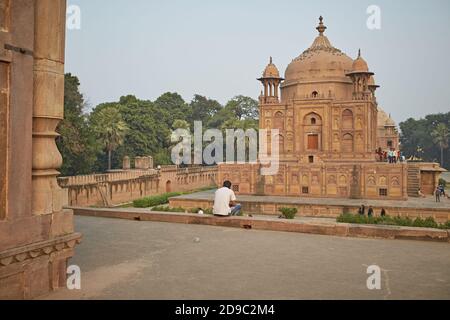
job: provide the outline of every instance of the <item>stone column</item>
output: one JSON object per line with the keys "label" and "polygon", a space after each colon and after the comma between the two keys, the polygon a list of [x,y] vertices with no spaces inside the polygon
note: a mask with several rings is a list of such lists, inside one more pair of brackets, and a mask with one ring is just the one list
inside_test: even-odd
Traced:
{"label": "stone column", "polygon": [[135,169],[141,169],[142,167],[141,161],[141,157],[135,157]]}
{"label": "stone column", "polygon": [[154,162],[153,157],[149,156],[149,165],[150,167],[148,168],[153,169],[154,167]]}
{"label": "stone column", "polygon": [[130,158],[127,156],[126,155],[123,159],[123,170],[129,170],[131,169]]}
{"label": "stone column", "polygon": [[40,0],[35,2],[35,13],[36,21],[34,37],[35,44],[34,61],[34,92],[33,125],[32,184],[32,213],[36,215],[50,214],[62,211],[62,191],[58,185],[56,178],[59,174],[57,170],[62,164],[62,157],[57,148],[55,139],[58,135],[55,130],[59,122],[63,119],[64,113],[64,61],[66,0]]}

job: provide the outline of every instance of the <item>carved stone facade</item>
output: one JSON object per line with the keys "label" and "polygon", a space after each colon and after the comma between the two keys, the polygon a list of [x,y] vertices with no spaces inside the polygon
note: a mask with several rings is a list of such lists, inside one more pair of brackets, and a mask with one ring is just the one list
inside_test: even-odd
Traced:
{"label": "carved stone facade", "polygon": [[386,150],[393,149],[398,150],[400,141],[399,136],[398,129],[393,119],[389,116],[383,111],[379,109],[378,120],[378,127],[377,146],[382,150]]}
{"label": "carved stone facade", "polygon": [[407,164],[389,164],[377,162],[376,151],[382,143],[392,142],[392,147],[398,147],[398,134],[394,124],[390,123],[379,127],[379,109],[375,94],[377,87],[373,74],[359,52],[358,57],[354,60],[332,45],[324,34],[326,29],[321,16],[317,29],[319,33],[312,46],[291,62],[285,71],[285,77],[281,78],[278,70],[271,59],[260,80],[264,88],[259,99],[260,103],[260,129],[279,130],[280,169],[276,176],[259,176],[259,165],[237,165],[221,164],[219,171],[219,181],[231,180],[237,192],[248,194],[282,195],[312,197],[372,198],[407,199]]}
{"label": "carved stone facade", "polygon": [[74,253],[74,246],[81,240],[81,234],[74,233],[72,211],[62,209],[63,191],[57,184],[58,169],[63,162],[55,143],[56,126],[63,117],[65,25],[66,5],[65,0],[0,0],[0,203],[0,298],[32,298],[65,285],[67,261]]}

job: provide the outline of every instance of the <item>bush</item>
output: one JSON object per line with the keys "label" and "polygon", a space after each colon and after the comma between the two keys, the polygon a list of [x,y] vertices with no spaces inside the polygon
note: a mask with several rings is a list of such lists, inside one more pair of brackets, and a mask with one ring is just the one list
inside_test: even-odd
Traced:
{"label": "bush", "polygon": [[169,202],[169,198],[182,195],[182,193],[177,192],[173,192],[171,193],[167,193],[160,195],[153,196],[140,199],[133,201],[133,207],[138,208],[147,208],[157,206],[164,204],[166,204]]}
{"label": "bush", "polygon": [[414,227],[433,228],[438,228],[439,226],[432,217],[429,217],[424,220],[420,218],[418,218],[414,221],[413,225]]}
{"label": "bush", "polygon": [[450,229],[450,221],[448,221],[444,224],[440,224],[439,227],[441,229]]}
{"label": "bush", "polygon": [[282,217],[286,219],[294,219],[297,213],[298,213],[298,209],[296,208],[290,208],[284,207],[279,209],[279,210],[282,214]]}
{"label": "bush", "polygon": [[439,180],[439,185],[442,185],[444,188],[444,190],[447,186],[447,181],[445,179],[441,178]]}
{"label": "bush", "polygon": [[395,217],[394,216],[393,220],[395,223],[395,225],[402,226],[413,226],[413,220],[411,220],[408,216],[407,218],[403,218],[399,216]]}
{"label": "bush", "polygon": [[185,210],[185,209],[180,207],[176,208],[173,208],[165,206],[157,206],[152,208],[152,211],[163,212],[178,212],[176,213],[183,212],[184,214]]}
{"label": "bush", "polygon": [[406,218],[398,216],[396,217],[384,216],[386,217],[370,217],[358,215],[348,214],[350,213],[345,213],[337,217],[336,221],[342,223],[365,224],[388,225],[404,226],[413,227],[431,228],[450,229],[450,221],[448,221],[444,224],[439,224],[435,221],[433,217],[429,217],[425,219],[417,218],[413,220],[407,217]]}

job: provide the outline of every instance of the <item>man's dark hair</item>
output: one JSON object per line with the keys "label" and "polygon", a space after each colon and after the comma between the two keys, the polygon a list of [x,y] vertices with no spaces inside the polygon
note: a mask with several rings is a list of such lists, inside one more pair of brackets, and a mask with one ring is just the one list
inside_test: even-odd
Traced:
{"label": "man's dark hair", "polygon": [[232,185],[232,183],[231,182],[227,180],[227,182],[226,180],[223,184],[224,187],[231,189]]}

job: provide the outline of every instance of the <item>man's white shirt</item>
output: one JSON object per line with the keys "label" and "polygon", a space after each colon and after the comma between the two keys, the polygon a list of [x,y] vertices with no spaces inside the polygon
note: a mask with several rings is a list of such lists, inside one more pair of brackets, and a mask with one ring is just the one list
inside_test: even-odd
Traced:
{"label": "man's white shirt", "polygon": [[230,202],[235,201],[236,201],[236,197],[234,192],[230,189],[225,187],[218,189],[215,194],[215,198],[213,212],[216,215],[221,215],[226,216],[230,214],[231,213]]}

